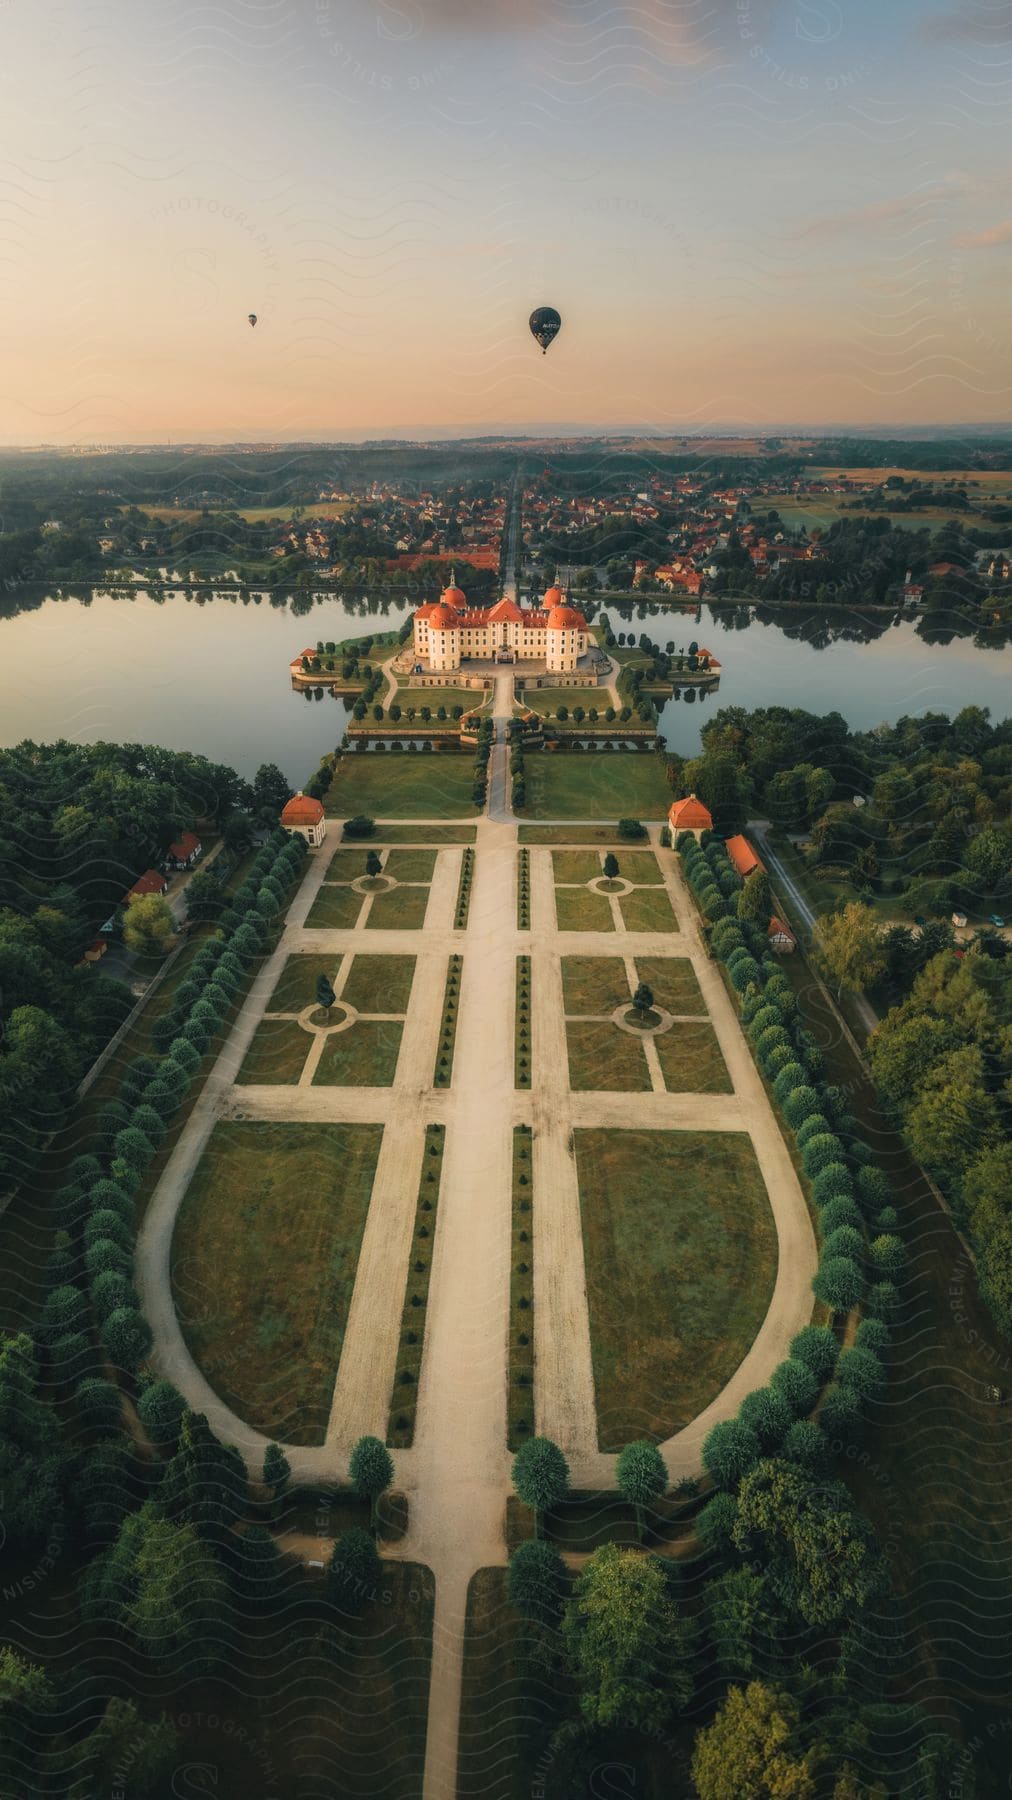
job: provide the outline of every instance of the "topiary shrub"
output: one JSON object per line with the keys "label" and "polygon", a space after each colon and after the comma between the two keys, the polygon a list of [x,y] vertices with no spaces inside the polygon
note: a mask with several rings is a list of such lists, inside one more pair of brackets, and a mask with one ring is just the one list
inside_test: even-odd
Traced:
{"label": "topiary shrub", "polygon": [[111,1270],[126,1276],[130,1271],[132,1264],[132,1256],[130,1251],[114,1240],[106,1238],[100,1238],[88,1245],[85,1251],[85,1265],[89,1278],[93,1279],[105,1272]]}
{"label": "topiary shrub", "polygon": [[859,1200],[866,1212],[872,1216],[883,1207],[892,1203],[894,1198],[892,1185],[882,1170],[875,1166],[858,1167],[855,1177],[855,1189]]}
{"label": "topiary shrub", "polygon": [[142,1131],[132,1126],[128,1126],[117,1133],[113,1143],[116,1157],[138,1172],[143,1172],[148,1166],[154,1154],[154,1146]]}
{"label": "topiary shrub", "polygon": [[824,1114],[816,1113],[808,1116],[798,1128],[795,1135],[798,1146],[803,1149],[812,1137],[831,1133],[831,1127]]}
{"label": "topiary shrub", "polygon": [[793,1339],[790,1346],[791,1357],[806,1363],[820,1385],[829,1377],[835,1366],[838,1353],[838,1344],[834,1333],[829,1326],[811,1324],[804,1327]]}
{"label": "topiary shrub", "polygon": [[758,964],[750,957],[745,957],[736,964],[733,970],[729,971],[732,985],[738,993],[744,993],[747,988],[754,983],[759,984],[761,980],[761,972]]}
{"label": "topiary shrub", "polygon": [[116,1432],[122,1421],[122,1402],[119,1389],[111,1382],[101,1377],[86,1377],[78,1385],[74,1396],[80,1421],[85,1429],[104,1435]]}
{"label": "topiary shrub", "polygon": [[805,1085],[805,1072],[801,1064],[795,1060],[783,1068],[773,1084],[775,1093],[781,1104],[787,1100],[791,1093]]}
{"label": "topiary shrub", "polygon": [[89,1288],[89,1298],[96,1321],[101,1324],[111,1313],[122,1307],[138,1309],[139,1303],[135,1292],[126,1275],[117,1268],[107,1268],[94,1277]]}
{"label": "topiary shrub", "polygon": [[820,1102],[818,1094],[812,1086],[802,1085],[794,1089],[783,1103],[784,1114],[792,1128],[796,1128],[802,1124],[804,1120],[819,1109]]}
{"label": "topiary shrub", "polygon": [[326,1582],[328,1598],[345,1613],[354,1614],[360,1613],[370,1601],[376,1598],[382,1575],[381,1559],[371,1534],[360,1526],[341,1533],[334,1546],[327,1572]]}
{"label": "topiary shrub", "polygon": [[888,1325],[895,1319],[899,1304],[899,1293],[897,1288],[891,1281],[883,1280],[874,1283],[870,1286],[864,1302],[864,1310],[867,1317],[878,1319]]}
{"label": "topiary shrub", "polygon": [[141,1132],[153,1146],[157,1146],[164,1136],[166,1128],[164,1121],[157,1110],[148,1104],[141,1103],[135,1109],[131,1118],[131,1126]]}
{"label": "topiary shrub", "polygon": [[906,1251],[901,1239],[893,1234],[883,1234],[873,1239],[869,1247],[869,1256],[872,1270],[875,1277],[896,1284],[903,1278],[906,1267]]}
{"label": "topiary shrub", "polygon": [[79,1288],[69,1283],[53,1288],[46,1297],[42,1310],[40,1323],[43,1333],[50,1341],[54,1341],[62,1335],[79,1331],[87,1325],[89,1311],[87,1298]]}
{"label": "topiary shrub", "polygon": [[818,1383],[810,1367],[799,1358],[792,1357],[778,1365],[771,1377],[771,1386],[783,1396],[794,1415],[799,1416],[808,1413],[814,1405],[818,1394]]}
{"label": "topiary shrub", "polygon": [[775,1388],[767,1387],[752,1392],[744,1398],[739,1408],[738,1421],[755,1433],[764,1452],[775,1451],[782,1442],[794,1416],[790,1404],[782,1392]]}
{"label": "topiary shrub", "polygon": [[822,1259],[812,1284],[815,1295],[835,1312],[846,1312],[858,1302],[863,1292],[864,1282],[860,1267],[848,1256],[830,1256]]}
{"label": "topiary shrub", "polygon": [[839,1139],[834,1134],[827,1132],[815,1134],[809,1137],[802,1151],[802,1159],[806,1172],[813,1178],[829,1165],[842,1161],[843,1149]]}
{"label": "topiary shrub", "polygon": [[49,1358],[52,1376],[55,1381],[65,1385],[76,1385],[88,1376],[96,1368],[97,1360],[93,1346],[84,1332],[78,1331],[59,1336],[52,1344],[49,1351]]}
{"label": "topiary shrub", "polygon": [[141,1313],[127,1307],[121,1307],[110,1313],[101,1326],[101,1340],[111,1362],[125,1372],[133,1373],[150,1350],[153,1340],[150,1327]]}
{"label": "topiary shrub", "polygon": [[838,1162],[831,1162],[824,1167],[814,1179],[812,1185],[813,1195],[817,1204],[821,1207],[834,1198],[850,1198],[852,1194],[852,1184],[850,1174],[845,1165]]}
{"label": "topiary shrub", "polygon": [[865,1246],[863,1234],[852,1226],[842,1225],[827,1235],[823,1243],[821,1252],[822,1258],[849,1257],[860,1267],[863,1261]]}
{"label": "topiary shrub", "polygon": [[857,1346],[871,1351],[883,1361],[891,1346],[891,1334],[886,1324],[880,1318],[864,1317],[858,1327],[855,1340]]}
{"label": "topiary shrub", "polygon": [[702,1459],[705,1470],[717,1487],[733,1489],[761,1457],[760,1443],[756,1433],[739,1419],[720,1421],[711,1428],[702,1446]]}
{"label": "topiary shrub", "polygon": [[116,1213],[119,1217],[132,1225],[134,1217],[134,1200],[122,1184],[108,1179],[101,1179],[94,1183],[88,1192],[88,1211],[93,1212],[99,1209],[106,1209]]}
{"label": "topiary shrub", "polygon": [[821,1472],[826,1468],[829,1458],[829,1447],[825,1432],[814,1420],[799,1418],[789,1428],[779,1454],[783,1459],[796,1463],[812,1473]]}
{"label": "topiary shrub", "polygon": [[133,1234],[130,1227],[119,1214],[107,1208],[99,1208],[88,1216],[84,1224],[83,1237],[86,1247],[98,1239],[107,1238],[119,1244],[128,1251],[132,1248]]}
{"label": "topiary shrub", "polygon": [[820,1409],[819,1422],[832,1446],[835,1442],[844,1446],[857,1442],[861,1435],[863,1427],[861,1399],[855,1389],[834,1384],[826,1392]]}
{"label": "topiary shrub", "polygon": [[696,1532],[705,1549],[714,1555],[727,1555],[734,1545],[732,1536],[738,1517],[738,1506],[733,1494],[726,1491],[717,1493],[702,1509],[696,1519]]}
{"label": "topiary shrub", "polygon": [[820,1223],[823,1234],[827,1238],[840,1227],[849,1226],[861,1233],[863,1224],[862,1215],[854,1200],[845,1195],[834,1195],[820,1210]]}
{"label": "topiary shrub", "polygon": [[183,1397],[169,1380],[160,1379],[151,1382],[140,1395],[137,1405],[138,1415],[147,1434],[153,1443],[159,1446],[174,1445],[178,1439],[180,1424],[185,1407]]}

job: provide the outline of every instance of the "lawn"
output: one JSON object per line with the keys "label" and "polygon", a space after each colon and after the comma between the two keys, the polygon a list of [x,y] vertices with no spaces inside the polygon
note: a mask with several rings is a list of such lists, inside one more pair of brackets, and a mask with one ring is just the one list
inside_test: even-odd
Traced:
{"label": "lawn", "polygon": [[325,878],[326,882],[350,882],[367,875],[367,859],[372,849],[372,842],[361,842],[357,848],[342,846],[335,850],[329,862]]}
{"label": "lawn", "polygon": [[420,882],[427,883],[431,882],[435,867],[437,852],[433,849],[395,849],[390,851],[384,866],[385,873],[401,882],[410,883]]}
{"label": "lawn", "polygon": [[612,702],[609,691],[606,687],[584,688],[538,688],[530,687],[525,690],[521,698],[525,707],[542,715],[555,714],[561,706],[566,708],[570,718],[575,707],[582,706],[586,712],[595,707],[602,718],[605,710]]}
{"label": "lawn", "polygon": [[556,883],[567,884],[584,884],[603,875],[602,857],[599,852],[588,850],[559,850],[552,853],[553,876]]}
{"label": "lawn", "polygon": [[494,695],[494,689],[464,689],[416,687],[401,681],[398,688],[397,702],[401,707],[403,716],[400,725],[405,726],[408,707],[414,707],[416,711],[416,720],[422,706],[429,706],[433,722],[449,724],[459,729],[459,720],[435,721],[439,706],[443,706],[450,715],[453,705],[461,705],[467,713],[486,709]]}
{"label": "lawn", "polygon": [[672,1092],[731,1093],[733,1088],[713,1027],[705,1020],[688,1023],[677,1023],[654,1040],[666,1086]]}
{"label": "lawn", "polygon": [[626,930],[630,932],[662,932],[677,931],[678,925],[667,891],[662,888],[643,888],[619,896],[619,907]]}
{"label": "lawn", "polygon": [[566,1022],[566,1028],[571,1090],[577,1091],[650,1091],[652,1085],[643,1045],[638,1039],[609,1021],[577,1019]]}
{"label": "lawn", "polygon": [[476,825],[429,824],[421,826],[417,825],[385,823],[377,832],[374,839],[354,841],[362,843],[363,852],[370,848],[386,845],[418,845],[473,844],[476,840]]}
{"label": "lawn", "polygon": [[625,843],[613,825],[596,825],[590,822],[579,826],[555,825],[541,825],[521,822],[518,827],[518,844],[531,846],[595,844],[611,847],[622,847]]}
{"label": "lawn", "polygon": [[313,1038],[298,1023],[290,1019],[262,1019],[257,1027],[236,1078],[237,1083],[244,1085],[297,1085]]}
{"label": "lawn", "polygon": [[375,955],[361,954],[355,956],[339,997],[361,1013],[403,1014],[407,1011],[415,967],[415,957],[403,955]]}
{"label": "lawn", "polygon": [[373,817],[398,819],[472,816],[477,810],[472,799],[473,761],[470,755],[380,754],[365,752],[341,757],[325,802],[328,816],[368,815]]}
{"label": "lawn", "polygon": [[325,883],[321,887],[306,919],[306,927],[318,929],[354,929],[363,904],[364,895],[348,887]]}
{"label": "lawn", "polygon": [[669,957],[637,957],[636,962],[637,978],[652,988],[657,1004],[673,1014],[696,1014],[706,1018],[706,1008],[692,964],[687,958]]}
{"label": "lawn", "polygon": [[563,888],[555,889],[555,896],[558,930],[563,931],[594,931],[609,932],[615,929],[610,904],[607,897],[584,888]]}
{"label": "lawn", "polygon": [[631,996],[624,962],[620,957],[594,957],[563,956],[561,963],[565,1013],[579,1015],[609,1015],[618,1007],[629,1003]]}
{"label": "lawn", "polygon": [[377,1125],[242,1123],[216,1124],[185,1196],[176,1225],[172,1251],[172,1291],[187,1346],[213,1388],[240,1417],[273,1438],[304,1444],[323,1443],[383,1129]]}
{"label": "lawn", "polygon": [[341,961],[341,954],[293,954],[288,957],[265,1010],[269,1013],[300,1013],[305,1007],[316,1004],[316,982],[322,974],[335,984]]}
{"label": "lawn", "polygon": [[420,929],[424,924],[429,895],[429,886],[406,886],[375,894],[365,922],[366,929]]}
{"label": "lawn", "polygon": [[349,1029],[329,1035],[313,1077],[313,1085],[389,1087],[394,1081],[403,1027],[400,1021],[359,1018]]}
{"label": "lawn", "polygon": [[665,777],[665,764],[656,753],[632,752],[554,753],[534,752],[525,757],[527,804],[526,811],[530,818],[616,819],[627,817],[652,820],[665,819],[671,803],[671,793]]}
{"label": "lawn", "polygon": [[750,1139],[745,1134],[582,1129],[574,1132],[584,1243],[600,1448],[611,1451],[640,1436],[662,1441],[684,1427],[716,1396],[743,1358],[765,1316],[773,1290],[777,1260],[774,1220]]}
{"label": "lawn", "polygon": [[636,850],[625,848],[618,856],[620,876],[636,885],[655,887],[663,886],[664,878],[655,854],[652,850]]}

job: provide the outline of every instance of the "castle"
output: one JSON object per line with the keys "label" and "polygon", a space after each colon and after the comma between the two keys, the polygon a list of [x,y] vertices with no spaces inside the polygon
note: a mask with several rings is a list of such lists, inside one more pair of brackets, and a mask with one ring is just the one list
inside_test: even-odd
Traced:
{"label": "castle", "polygon": [[490,609],[468,607],[465,593],[451,581],[438,601],[421,606],[414,615],[414,651],[417,662],[431,672],[452,671],[473,660],[500,663],[543,661],[549,673],[575,672],[590,643],[587,624],[583,614],[569,604],[566,594],[555,585],[547,589],[540,608],[523,607],[505,597]]}

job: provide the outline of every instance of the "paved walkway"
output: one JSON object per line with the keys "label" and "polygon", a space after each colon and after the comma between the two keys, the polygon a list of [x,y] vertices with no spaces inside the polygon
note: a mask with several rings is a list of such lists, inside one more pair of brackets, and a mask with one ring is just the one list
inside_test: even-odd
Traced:
{"label": "paved walkway", "polygon": [[[309,930],[304,924],[330,862],[330,842],[312,861],[275,952],[258,976],[154,1193],[137,1248],[141,1297],[155,1334],[154,1362],[259,1471],[266,1439],[230,1412],[209,1387],[187,1351],[172,1305],[169,1250],[176,1213],[215,1123],[228,1118],[381,1122],[385,1131],[323,1446],[286,1446],[296,1480],[346,1479],[349,1450],[363,1432],[385,1437],[426,1123],[443,1122],[447,1129],[413,1448],[394,1453],[398,1484],[411,1502],[408,1535],[386,1553],[426,1563],[435,1575],[437,1597],[423,1800],[454,1800],[467,1587],[477,1568],[505,1562],[504,1519],[510,1464],[506,1443],[507,1363],[513,1125],[533,1125],[536,1427],[563,1445],[577,1487],[614,1485],[614,1457],[599,1452],[573,1129],[589,1125],[749,1132],[770,1195],[779,1241],[778,1274],[769,1314],[746,1359],[700,1418],[661,1447],[672,1480],[699,1473],[701,1441],[714,1420],[734,1414],[744,1393],[763,1383],[810,1312],[816,1246],[799,1184],[718,970],[707,958],[676,858],[660,858],[679,930],[665,933],[560,933],[555,925],[551,849],[531,846],[532,931],[516,925],[516,824],[510,813],[505,719],[510,709],[512,676],[503,671],[496,682],[497,741],[491,757],[488,812],[477,824],[475,874],[466,933],[452,929],[462,848],[440,847],[423,931]],[[610,956],[687,955],[695,970],[734,1088],[730,1095],[569,1092],[560,957],[573,953]],[[235,1086],[236,1074],[289,953],[307,951],[412,954],[417,966],[395,1077],[389,1088]],[[529,1093],[513,1089],[514,958],[531,954],[533,1078]],[[452,1083],[447,1091],[432,1088],[448,955],[464,956]]]}

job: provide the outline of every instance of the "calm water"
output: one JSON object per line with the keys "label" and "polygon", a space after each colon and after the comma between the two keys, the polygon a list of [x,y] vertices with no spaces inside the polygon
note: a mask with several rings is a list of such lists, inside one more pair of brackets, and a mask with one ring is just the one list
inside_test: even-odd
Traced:
{"label": "calm water", "polygon": [[[327,595],[320,602],[177,595],[159,602],[142,593],[125,599],[97,593],[91,599],[46,597],[17,612],[21,597],[8,601],[0,620],[0,739],[7,745],[23,738],[146,741],[197,751],[251,775],[262,761],[276,761],[294,785],[300,785],[345,729],[346,707],[329,695],[309,699],[289,686],[288,662],[307,644],[396,628],[418,602],[346,601]],[[925,642],[913,622],[835,614],[768,621],[761,615],[703,607],[701,618],[636,606],[625,619],[609,608],[614,629],[644,629],[657,641],[683,647],[694,637],[720,657],[725,669],[715,694],[667,702],[661,725],[671,747],[687,755],[698,749],[700,725],[721,705],[798,704],[818,713],[837,708],[852,725],[863,727],[932,709],[952,713],[970,702],[990,706],[995,718],[1007,712],[1012,691],[1012,647],[980,648],[969,637],[942,645]]]}

